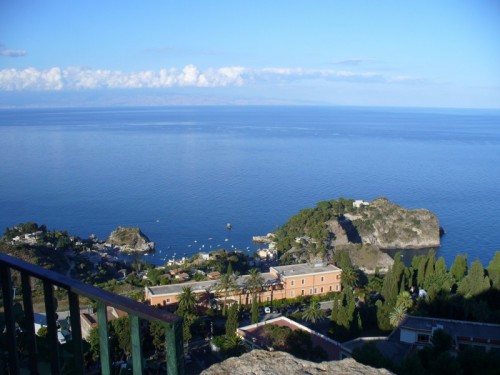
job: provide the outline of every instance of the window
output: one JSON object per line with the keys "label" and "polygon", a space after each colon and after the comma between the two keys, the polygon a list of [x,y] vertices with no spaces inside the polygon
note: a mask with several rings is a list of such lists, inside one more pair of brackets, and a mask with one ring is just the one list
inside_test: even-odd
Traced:
{"label": "window", "polygon": [[270,300],[271,302],[271,298],[269,295],[267,298],[268,303]]}
{"label": "window", "polygon": [[324,282],[324,276],[321,276],[321,282]]}
{"label": "window", "polygon": [[291,291],[290,294],[291,297],[294,297],[294,291]]}
{"label": "window", "polygon": [[310,290],[309,294],[312,295],[313,293],[313,288],[310,288]]}
{"label": "window", "polygon": [[329,291],[332,291],[332,286],[329,286]]}
{"label": "window", "polygon": [[339,274],[338,275],[337,273],[336,278],[338,281],[341,277],[341,275]]}
{"label": "window", "polygon": [[320,289],[320,293],[323,293],[324,292],[324,288],[322,286]]}
{"label": "window", "polygon": [[336,291],[339,291],[339,285],[336,285]]}
{"label": "window", "polygon": [[291,280],[291,285],[294,286],[295,284],[294,280]]}
{"label": "window", "polygon": [[317,294],[317,288],[314,288],[314,294]]}
{"label": "window", "polygon": [[422,334],[418,334],[417,337],[417,342],[420,343],[428,343],[429,341],[429,335]]}
{"label": "window", "polygon": [[301,282],[302,285],[306,284],[305,283],[305,279],[302,279]]}
{"label": "window", "polygon": [[170,298],[167,298],[166,301],[166,303],[170,303]]}
{"label": "window", "polygon": [[301,290],[301,295],[304,295],[304,289]]}

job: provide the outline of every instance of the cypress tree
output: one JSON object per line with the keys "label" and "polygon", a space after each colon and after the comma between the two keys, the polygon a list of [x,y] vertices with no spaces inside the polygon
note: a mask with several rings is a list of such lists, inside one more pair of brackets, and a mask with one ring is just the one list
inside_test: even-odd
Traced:
{"label": "cypress tree", "polygon": [[435,250],[432,248],[429,252],[427,257],[425,271],[424,282],[425,284],[425,280],[429,279],[430,276],[434,273],[436,260],[435,259]]}
{"label": "cypress tree", "polygon": [[457,254],[453,263],[450,269],[450,272],[457,283],[458,283],[463,279],[467,272],[467,257],[460,254]]}
{"label": "cypress tree", "polygon": [[445,274],[447,271],[447,267],[445,261],[443,257],[441,257],[436,261],[435,266],[435,273],[440,274]]}
{"label": "cypress tree", "polygon": [[236,335],[236,331],[238,327],[238,304],[235,303],[230,306],[228,313],[228,317],[226,323],[226,336],[229,337],[234,336]]}
{"label": "cypress tree", "polygon": [[251,320],[252,324],[258,323],[259,319],[258,305],[257,300],[256,298],[252,298],[251,315]]}

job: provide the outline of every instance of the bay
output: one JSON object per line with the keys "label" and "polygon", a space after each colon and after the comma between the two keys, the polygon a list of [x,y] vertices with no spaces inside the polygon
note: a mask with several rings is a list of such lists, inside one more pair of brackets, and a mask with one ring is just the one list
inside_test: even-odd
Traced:
{"label": "bay", "polygon": [[[178,257],[221,247],[255,251],[250,237],[273,231],[295,213],[320,201],[342,197],[369,200],[383,196],[407,208],[426,208],[435,212],[447,233],[438,252],[450,265],[457,253],[467,253],[470,261],[479,258],[485,266],[500,247],[500,112],[493,110],[333,107],[225,106],[187,107],[44,109],[0,110],[0,229],[30,220],[86,238],[92,233],[104,239],[118,226],[139,226],[157,245],[157,252],[145,258],[158,265],[174,255]],[[232,223],[232,230],[227,232],[226,223]]]}

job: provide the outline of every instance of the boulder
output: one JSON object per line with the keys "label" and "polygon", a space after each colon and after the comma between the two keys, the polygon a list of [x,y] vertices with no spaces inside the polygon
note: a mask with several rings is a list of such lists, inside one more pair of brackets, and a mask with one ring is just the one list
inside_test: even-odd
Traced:
{"label": "boulder", "polygon": [[236,374],[269,375],[301,375],[305,374],[314,375],[334,374],[351,375],[372,375],[393,374],[385,369],[377,369],[361,364],[350,358],[339,361],[329,361],[320,363],[316,363],[298,359],[290,354],[278,351],[271,352],[260,350],[254,350],[239,357],[230,358],[220,363],[213,365],[201,373],[203,375],[229,375]]}

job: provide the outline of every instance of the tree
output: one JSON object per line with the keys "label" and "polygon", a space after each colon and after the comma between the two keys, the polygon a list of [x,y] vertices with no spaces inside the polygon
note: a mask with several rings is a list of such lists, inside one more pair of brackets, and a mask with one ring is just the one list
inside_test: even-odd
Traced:
{"label": "tree", "polygon": [[431,249],[428,254],[427,256],[425,270],[424,282],[434,273],[435,269],[435,261],[436,263],[435,256],[435,250]]}
{"label": "tree", "polygon": [[230,293],[238,288],[234,279],[233,275],[227,274],[223,274],[219,279],[215,287],[216,292],[222,293],[224,294],[223,305],[223,315],[226,315],[226,307],[227,299]]}
{"label": "tree", "polygon": [[122,318],[113,319],[111,322],[111,327],[112,327],[117,339],[119,348],[128,356],[131,352],[131,339],[129,317],[120,317]]}
{"label": "tree", "polygon": [[462,280],[458,288],[457,292],[461,294],[466,297],[470,297],[476,295],[489,289],[490,287],[490,280],[488,276],[485,276],[485,272],[481,263],[478,259],[472,263],[472,264],[468,274]]}
{"label": "tree", "polygon": [[97,327],[93,327],[90,331],[87,340],[90,345],[90,347],[89,352],[92,354],[92,358],[95,362],[99,357],[100,353],[99,332]]}
{"label": "tree", "polygon": [[355,269],[351,267],[347,267],[342,269],[341,279],[341,283],[343,288],[354,288],[357,286],[358,282],[358,274]]}
{"label": "tree", "polygon": [[210,288],[207,288],[202,291],[202,292],[198,294],[198,302],[206,308],[210,307],[212,300],[212,294]]}
{"label": "tree", "polygon": [[460,254],[457,254],[453,263],[451,267],[450,268],[450,272],[457,283],[459,283],[463,278],[467,272],[467,257]]}
{"label": "tree", "polygon": [[405,307],[400,305],[396,305],[390,313],[389,316],[389,321],[392,327],[397,327],[404,318],[406,314],[407,311]]}
{"label": "tree", "polygon": [[160,353],[164,351],[165,347],[165,326],[159,321],[154,320],[150,322],[150,326],[149,327],[153,345],[157,353]]}
{"label": "tree", "polygon": [[360,363],[377,368],[383,368],[390,369],[394,367],[392,361],[384,356],[377,347],[375,342],[368,342],[362,346],[354,349],[352,354],[354,359]]}
{"label": "tree", "polygon": [[192,313],[196,305],[196,296],[192,290],[190,286],[184,286],[181,292],[178,296],[178,303],[177,314],[183,316],[187,313]]}
{"label": "tree", "polygon": [[260,292],[264,284],[264,280],[259,271],[254,268],[249,271],[249,275],[245,283],[245,288],[251,293],[252,297],[252,317],[251,319],[252,323],[257,323],[259,319],[258,314],[257,296]]}
{"label": "tree", "polygon": [[231,305],[228,312],[228,318],[226,322],[226,336],[236,335],[236,333],[238,326],[238,310],[239,306],[235,303],[235,304]]}
{"label": "tree", "polygon": [[487,268],[488,274],[492,282],[492,286],[497,289],[500,289],[500,251],[497,251],[494,257],[490,262]]}
{"label": "tree", "polygon": [[148,271],[147,276],[153,285],[158,285],[160,280],[160,276],[163,274],[163,270],[159,268],[153,268]]}
{"label": "tree", "polygon": [[443,257],[441,257],[436,261],[435,266],[435,273],[440,274],[444,274],[447,272],[447,268],[445,260]]}
{"label": "tree", "polygon": [[325,314],[323,310],[321,310],[318,303],[312,302],[304,311],[302,314],[302,319],[306,321],[311,322],[314,324],[319,320],[323,319]]}

